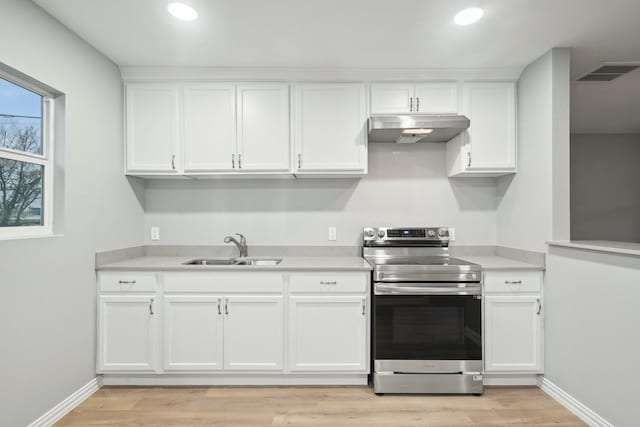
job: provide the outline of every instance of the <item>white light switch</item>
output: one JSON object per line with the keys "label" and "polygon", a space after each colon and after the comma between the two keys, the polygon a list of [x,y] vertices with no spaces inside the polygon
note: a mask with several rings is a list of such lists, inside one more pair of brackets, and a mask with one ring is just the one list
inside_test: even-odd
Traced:
{"label": "white light switch", "polygon": [[150,235],[151,233],[151,239],[152,241],[156,241],[160,240],[160,228],[157,226],[153,226],[152,225]]}
{"label": "white light switch", "polygon": [[456,237],[455,228],[451,227],[450,229],[449,227],[449,240],[451,241],[455,241]]}
{"label": "white light switch", "polygon": [[328,228],[328,240],[331,241],[335,241],[337,238],[337,232],[336,227],[332,227],[334,226]]}

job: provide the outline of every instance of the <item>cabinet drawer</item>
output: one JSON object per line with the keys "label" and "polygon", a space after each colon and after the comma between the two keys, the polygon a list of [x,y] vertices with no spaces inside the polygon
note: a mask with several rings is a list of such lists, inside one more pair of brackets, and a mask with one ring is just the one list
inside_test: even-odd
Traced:
{"label": "cabinet drawer", "polygon": [[99,272],[99,289],[103,292],[124,292],[128,291],[135,292],[156,292],[156,273],[152,272],[136,272],[114,271],[112,272]]}
{"label": "cabinet drawer", "polygon": [[540,292],[542,284],[542,271],[490,271],[484,273],[484,288],[485,292],[500,292],[515,293]]}
{"label": "cabinet drawer", "polygon": [[309,274],[290,274],[290,293],[296,293],[367,293],[367,275],[360,273],[311,273]]}
{"label": "cabinet drawer", "polygon": [[279,273],[263,273],[259,272],[251,273],[233,272],[225,273],[195,272],[187,273],[163,273],[164,288],[165,292],[202,292],[223,293],[227,294],[234,293],[282,293],[284,290],[283,274]]}

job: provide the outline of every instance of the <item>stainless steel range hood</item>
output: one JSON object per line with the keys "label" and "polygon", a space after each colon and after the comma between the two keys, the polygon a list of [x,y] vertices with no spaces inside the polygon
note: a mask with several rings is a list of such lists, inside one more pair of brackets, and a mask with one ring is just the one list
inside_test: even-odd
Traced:
{"label": "stainless steel range hood", "polygon": [[465,115],[394,115],[392,116],[373,116],[368,119],[369,129],[369,142],[383,142],[404,143],[427,142],[447,142],[462,132],[469,127],[470,121]]}

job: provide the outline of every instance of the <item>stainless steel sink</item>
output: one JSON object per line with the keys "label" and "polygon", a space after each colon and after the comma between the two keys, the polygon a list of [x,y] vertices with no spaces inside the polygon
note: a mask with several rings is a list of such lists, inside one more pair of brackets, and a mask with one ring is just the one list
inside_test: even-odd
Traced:
{"label": "stainless steel sink", "polygon": [[283,260],[281,259],[274,258],[270,259],[263,258],[261,259],[250,259],[244,258],[246,259],[236,259],[234,265],[251,266],[263,266],[278,265]]}
{"label": "stainless steel sink", "polygon": [[216,265],[227,265],[250,266],[262,266],[277,265],[283,260],[280,258],[213,258],[209,259],[199,258],[184,262],[183,265],[201,265],[205,266]]}
{"label": "stainless steel sink", "polygon": [[194,259],[187,262],[183,263],[183,265],[205,265],[203,266],[210,265],[232,265],[236,262],[234,258],[217,258],[215,259]]}

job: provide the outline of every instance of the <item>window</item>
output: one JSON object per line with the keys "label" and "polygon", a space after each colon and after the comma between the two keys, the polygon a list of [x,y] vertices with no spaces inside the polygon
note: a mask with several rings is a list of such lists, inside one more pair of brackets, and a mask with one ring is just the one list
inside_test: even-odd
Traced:
{"label": "window", "polygon": [[53,99],[51,95],[29,83],[2,73],[0,77],[0,237],[17,237],[49,234],[52,232],[53,166],[52,156],[53,150],[52,126],[53,120]]}

